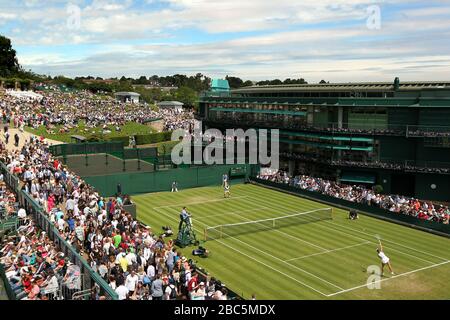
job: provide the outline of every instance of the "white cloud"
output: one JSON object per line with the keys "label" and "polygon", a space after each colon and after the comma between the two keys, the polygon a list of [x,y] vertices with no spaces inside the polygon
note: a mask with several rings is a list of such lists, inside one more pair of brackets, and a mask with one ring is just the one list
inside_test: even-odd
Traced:
{"label": "white cloud", "polygon": [[[385,15],[390,5],[398,3],[407,4],[410,0],[375,1],[371,0],[304,0],[300,1],[284,0],[271,1],[253,0],[147,0],[148,9],[133,7],[133,0],[95,0],[88,5],[83,1],[71,1],[81,7],[81,22],[79,30],[67,30],[66,1],[55,0],[44,10],[34,5],[9,8],[1,14],[15,15],[19,29],[29,31],[21,33],[11,32],[14,43],[24,46],[34,45],[53,49],[49,55],[20,53],[19,58],[22,64],[38,72],[69,75],[134,76],[157,74],[192,73],[202,72],[212,76],[222,76],[232,74],[255,80],[269,78],[303,77],[311,81],[318,81],[323,78],[330,81],[390,80],[398,74],[423,80],[448,76],[450,44],[442,40],[450,37],[450,21],[446,16],[450,11],[450,6],[430,7],[420,9],[407,9]],[[167,39],[176,35],[184,28],[192,28],[204,31],[215,36],[228,32],[243,32],[258,31],[259,36],[248,36],[236,35],[232,40],[217,40],[213,42],[192,41],[188,37],[178,44],[167,44]],[[373,3],[382,5],[382,27],[378,30],[369,30],[366,26],[366,7]],[[73,58],[65,44],[86,44],[86,49]],[[164,2],[168,7],[155,6]]]}

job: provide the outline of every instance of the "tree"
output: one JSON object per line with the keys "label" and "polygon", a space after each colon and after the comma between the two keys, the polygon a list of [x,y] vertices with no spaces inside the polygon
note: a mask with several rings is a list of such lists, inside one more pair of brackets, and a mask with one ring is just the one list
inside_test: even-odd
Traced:
{"label": "tree", "polygon": [[324,80],[322,80],[318,83],[321,84],[325,84],[328,83]]}
{"label": "tree", "polygon": [[146,76],[141,76],[140,78],[132,82],[135,84],[143,85],[148,84],[148,80],[147,80]]}
{"label": "tree", "polygon": [[284,83],[280,80],[278,79],[277,79],[273,80],[269,83],[272,85],[280,85]]}
{"label": "tree", "polygon": [[185,106],[190,107],[195,107],[197,103],[198,97],[196,92],[192,89],[188,87],[185,86],[179,87],[175,93],[175,97],[178,101],[182,102]]}
{"label": "tree", "polygon": [[12,47],[11,40],[5,37],[0,35],[0,76],[6,77],[10,77],[17,74],[21,69],[16,56],[16,51]]}
{"label": "tree", "polygon": [[227,76],[224,78],[228,81],[230,88],[231,88],[235,89],[240,88],[244,86],[244,82],[241,78],[230,76],[231,77]]}

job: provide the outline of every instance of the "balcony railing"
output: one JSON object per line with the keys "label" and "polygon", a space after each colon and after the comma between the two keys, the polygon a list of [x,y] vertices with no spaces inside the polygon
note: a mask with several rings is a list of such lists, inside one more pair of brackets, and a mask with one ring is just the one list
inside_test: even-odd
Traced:
{"label": "balcony railing", "polygon": [[241,115],[233,117],[210,117],[202,120],[211,123],[216,123],[220,125],[238,126],[241,127],[279,128],[301,130],[313,132],[332,133],[342,133],[360,135],[388,135],[414,137],[450,137],[450,126],[430,126],[416,125],[394,124],[383,125],[375,123],[362,123],[358,124],[350,123],[343,123],[339,124],[335,122],[331,122],[321,125],[310,125],[299,121],[286,119],[282,121],[271,116],[265,119],[247,119]]}
{"label": "balcony railing", "polygon": [[219,119],[212,118],[206,119],[205,122],[212,125],[237,127],[260,128],[268,128],[307,131],[312,132],[338,134],[367,135],[384,135],[405,136],[406,132],[406,125],[389,125],[385,128],[375,124],[361,124],[356,126],[352,124],[344,123],[340,125],[337,123],[329,123],[326,125],[316,126],[318,125],[310,125],[303,122],[280,120],[275,119],[253,120],[248,120],[242,117],[230,118],[224,117]]}
{"label": "balcony railing", "polygon": [[287,159],[319,163],[326,164],[331,166],[344,167],[370,168],[377,169],[394,170],[407,172],[426,173],[450,174],[450,162],[423,161],[417,160],[406,160],[386,159],[382,159],[375,161],[357,161],[345,160],[327,159],[326,157],[309,154],[296,153],[280,152],[280,157]]}

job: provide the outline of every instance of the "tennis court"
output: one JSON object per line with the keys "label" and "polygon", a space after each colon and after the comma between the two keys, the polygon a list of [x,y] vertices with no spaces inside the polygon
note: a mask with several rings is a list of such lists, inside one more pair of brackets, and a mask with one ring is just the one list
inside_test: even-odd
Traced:
{"label": "tennis court", "polygon": [[[253,185],[238,184],[231,187],[232,197],[224,200],[222,187],[211,187],[183,190],[177,193],[155,193],[133,197],[138,207],[138,219],[151,226],[156,233],[162,233],[161,226],[170,225],[176,234],[180,210],[184,205],[193,216],[193,225],[199,239],[203,239],[207,228],[205,247],[212,253],[207,259],[198,259],[198,264],[233,290],[248,299],[254,292],[258,299],[423,299],[450,299],[450,239],[445,238],[384,221],[361,215],[359,220],[353,221],[347,219],[347,212],[295,196]],[[385,270],[385,277],[373,279],[373,268],[380,266],[376,251],[378,237],[382,239],[384,250],[391,259],[395,275]],[[368,289],[366,284],[370,275],[380,289]],[[193,248],[184,248],[181,253],[189,257]]]}

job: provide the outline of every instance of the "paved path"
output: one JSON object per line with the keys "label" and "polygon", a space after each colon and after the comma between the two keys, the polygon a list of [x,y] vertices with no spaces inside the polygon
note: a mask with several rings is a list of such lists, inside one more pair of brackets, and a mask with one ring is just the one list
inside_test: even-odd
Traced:
{"label": "paved path", "polygon": [[[7,149],[11,151],[19,149],[20,150],[23,146],[25,142],[30,140],[30,138],[33,134],[30,133],[25,131],[24,132],[20,132],[20,130],[12,127],[9,127],[9,134],[10,132],[9,142],[6,146]],[[43,140],[45,141],[51,145],[55,145],[62,144],[64,143],[59,141],[48,139]],[[19,146],[15,148],[14,141],[14,136],[17,132],[19,135]],[[3,127],[2,125],[1,132],[1,139],[4,143],[5,142],[4,131],[3,132]]]}

